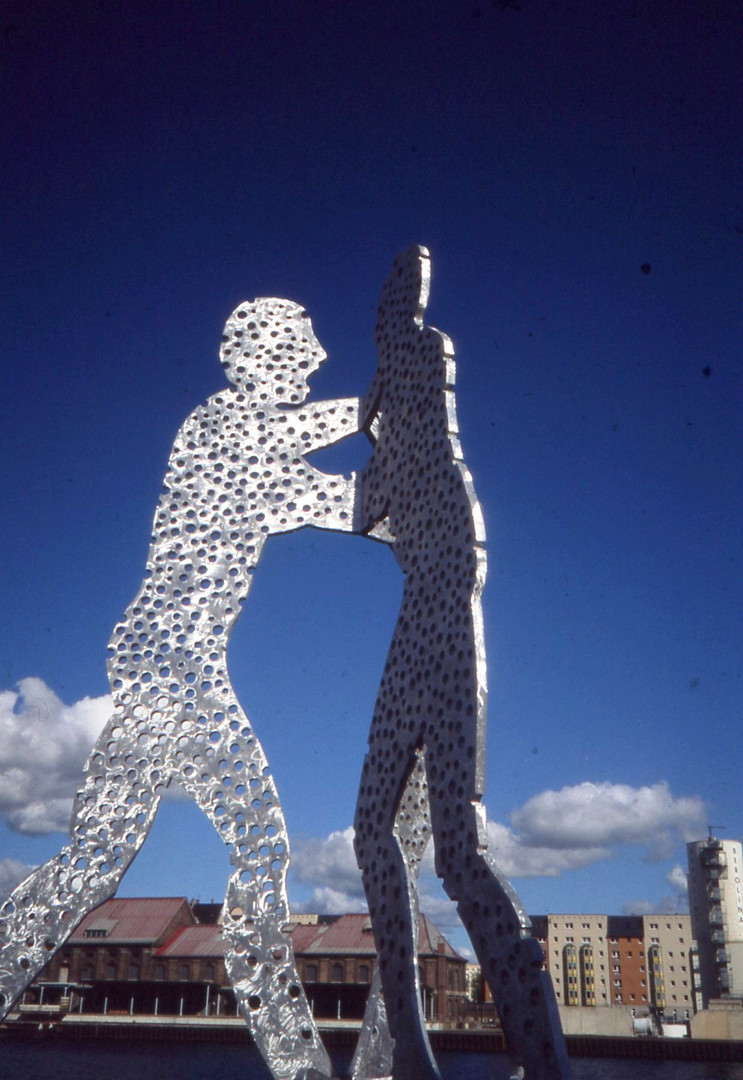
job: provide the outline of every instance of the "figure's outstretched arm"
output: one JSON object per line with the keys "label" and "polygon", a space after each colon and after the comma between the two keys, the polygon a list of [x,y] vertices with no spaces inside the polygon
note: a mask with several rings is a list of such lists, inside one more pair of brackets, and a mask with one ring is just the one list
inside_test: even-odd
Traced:
{"label": "figure's outstretched arm", "polygon": [[299,412],[298,422],[307,424],[308,428],[303,431],[301,437],[302,451],[307,453],[333,444],[360,431],[360,398],[354,397],[307,403]]}

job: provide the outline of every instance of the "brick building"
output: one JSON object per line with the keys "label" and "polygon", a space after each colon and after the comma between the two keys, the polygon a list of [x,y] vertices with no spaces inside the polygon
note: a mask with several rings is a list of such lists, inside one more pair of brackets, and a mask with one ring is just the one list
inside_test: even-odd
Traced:
{"label": "brick building", "polygon": [[[136,898],[107,900],[83,920],[26,993],[20,1007],[21,1016],[38,1014],[40,1005],[48,1018],[63,1012],[165,1015],[236,1015],[236,1003],[225,969],[218,905],[189,904],[185,898]],[[298,916],[291,922],[291,938],[300,975],[317,1018],[361,1019],[377,959],[370,919],[362,913],[335,916],[315,915]],[[425,915],[420,916],[419,967],[423,1006],[428,1022],[455,1024],[468,1015],[465,975],[466,963]]]}

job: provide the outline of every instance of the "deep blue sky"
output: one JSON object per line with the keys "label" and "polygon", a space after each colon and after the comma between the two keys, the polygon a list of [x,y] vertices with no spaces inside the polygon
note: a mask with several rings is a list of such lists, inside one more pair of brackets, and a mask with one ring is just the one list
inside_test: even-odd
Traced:
{"label": "deep blue sky", "polygon": [[[666,876],[684,857],[681,841],[713,822],[733,837],[743,834],[740,737],[743,637],[741,626],[741,248],[741,8],[734,2],[379,2],[47,3],[5,0],[2,31],[2,341],[0,691],[37,677],[67,705],[106,694],[105,648],[111,629],[139,585],[155,503],[172,438],[188,411],[223,384],[216,353],[224,320],[241,299],[279,294],[305,303],[331,359],[312,385],[316,397],[363,392],[374,370],[373,323],[379,288],[398,249],[423,242],[434,258],[429,321],[451,335],[458,355],[460,432],[486,518],[490,567],[485,606],[490,682],[488,810],[498,823],[547,790],[576,789],[558,805],[581,805],[587,783],[605,786],[577,822],[615,821],[592,839],[608,853],[597,861],[568,854],[564,873],[516,881],[530,910],[621,910],[626,903],[658,904],[671,893]],[[270,755],[293,835],[312,844],[350,824],[369,718],[401,587],[390,552],[362,540],[308,533],[280,539],[267,554],[229,653],[236,687]],[[129,891],[219,895],[226,871],[220,844],[182,804],[170,804],[126,885]],[[590,845],[589,829],[549,837],[535,805],[518,821],[520,842],[574,853]],[[1,827],[0,856],[34,863],[59,846],[59,834],[37,838]],[[17,731],[0,750],[0,812],[7,816]],[[361,440],[327,458],[329,469],[364,461]],[[178,832],[180,848],[169,863],[162,850]],[[23,718],[22,699],[5,700]]]}

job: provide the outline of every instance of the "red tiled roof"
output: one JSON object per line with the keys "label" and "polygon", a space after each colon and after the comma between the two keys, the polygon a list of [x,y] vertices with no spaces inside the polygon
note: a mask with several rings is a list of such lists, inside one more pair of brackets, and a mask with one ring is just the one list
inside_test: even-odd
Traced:
{"label": "red tiled roof", "polygon": [[[375,955],[376,949],[369,916],[365,914],[345,914],[338,916],[319,916],[317,924],[294,924],[291,935],[292,943],[295,954],[313,954],[317,955],[346,954]],[[419,955],[441,955],[464,962],[427,916],[421,914],[419,928]]]}
{"label": "red tiled roof", "polygon": [[293,949],[295,953],[300,953],[306,950],[310,945],[317,935],[318,930],[318,926],[314,924],[305,924],[292,924],[291,938]]}
{"label": "red tiled roof", "polygon": [[465,961],[452,947],[444,936],[425,914],[421,913],[419,920],[419,932],[418,949],[419,955],[436,954],[459,960]]}
{"label": "red tiled roof", "polygon": [[[85,917],[72,934],[69,940],[76,943],[84,940],[86,944],[103,941],[120,943],[154,943],[161,937],[182,906],[188,904],[185,897],[169,898],[117,898],[106,901]],[[95,930],[106,931],[99,936]]]}
{"label": "red tiled roof", "polygon": [[[320,917],[316,925],[296,927],[292,933],[292,941],[295,952],[326,954],[337,953],[375,953],[376,949],[369,916],[365,914],[345,914],[335,917]],[[311,934],[298,934],[298,931],[311,931]]]}
{"label": "red tiled roof", "polygon": [[221,926],[208,924],[182,927],[163,945],[158,948],[155,953],[155,957],[218,957],[223,955],[224,949]]}

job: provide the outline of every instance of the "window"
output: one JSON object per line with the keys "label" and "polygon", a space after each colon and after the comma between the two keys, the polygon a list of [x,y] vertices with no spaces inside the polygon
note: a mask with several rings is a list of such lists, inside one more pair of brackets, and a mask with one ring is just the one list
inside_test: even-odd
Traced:
{"label": "window", "polygon": [[316,964],[307,964],[305,967],[305,982],[316,983],[318,976],[318,969]]}
{"label": "window", "polygon": [[362,983],[368,983],[370,978],[370,970],[368,964],[360,964],[358,968],[358,981]]}
{"label": "window", "polygon": [[166,967],[164,963],[160,962],[155,964],[154,973],[154,978],[157,980],[164,980],[166,973]]}
{"label": "window", "polygon": [[179,979],[182,981],[188,981],[190,978],[190,965],[186,963],[181,963],[179,969]]}
{"label": "window", "polygon": [[206,963],[204,971],[204,976],[207,981],[213,981],[215,977],[215,969],[213,963]]}
{"label": "window", "polygon": [[343,965],[339,963],[333,963],[331,971],[331,981],[335,983],[342,983],[344,974],[343,969]]}
{"label": "window", "polygon": [[128,970],[128,980],[132,981],[136,981],[139,979],[140,971],[139,964],[134,960],[130,960]]}
{"label": "window", "polygon": [[109,959],[106,963],[105,968],[105,972],[104,977],[107,979],[116,979],[116,965],[115,960]]}

